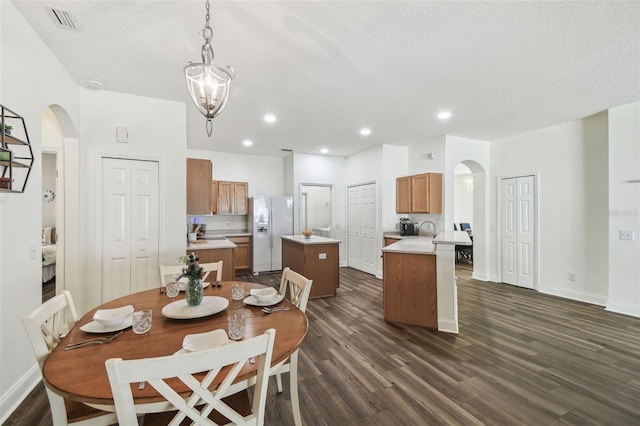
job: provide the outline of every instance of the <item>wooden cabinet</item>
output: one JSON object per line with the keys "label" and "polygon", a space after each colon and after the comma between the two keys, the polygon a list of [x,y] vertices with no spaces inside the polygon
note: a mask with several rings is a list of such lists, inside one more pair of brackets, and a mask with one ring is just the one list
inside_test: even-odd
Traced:
{"label": "wooden cabinet", "polygon": [[251,236],[240,236],[238,237],[228,236],[227,239],[232,242],[236,244],[237,247],[234,250],[234,261],[235,271],[236,275],[239,271],[250,271],[251,267],[251,255],[252,251],[251,242]]}
{"label": "wooden cabinet", "polygon": [[248,214],[248,182],[217,181],[213,181],[211,186],[212,198],[212,212],[219,214],[233,214],[244,215]]}
{"label": "wooden cabinet", "polygon": [[384,239],[384,246],[387,246],[394,243],[399,241],[402,238],[397,237],[393,237],[385,236]]}
{"label": "wooden cabinet", "polygon": [[411,209],[413,213],[442,213],[442,175],[438,173],[426,173],[412,176],[411,177],[411,190],[412,196]]}
{"label": "wooden cabinet", "polygon": [[195,215],[200,214],[211,214],[211,192],[212,170],[212,164],[210,160],[187,158],[187,168],[186,172],[187,182],[187,214]]}
{"label": "wooden cabinet", "polygon": [[199,263],[212,263],[221,260],[223,261],[223,270],[222,279],[225,281],[230,281],[235,279],[234,262],[234,248],[223,248],[221,249],[214,249],[192,250],[186,252],[187,256],[192,252],[196,254],[200,258]]}
{"label": "wooden cabinet", "polygon": [[436,266],[436,256],[431,255],[385,252],[383,256],[383,294],[384,320],[415,325],[437,329],[438,325]]}
{"label": "wooden cabinet", "polygon": [[442,174],[438,173],[426,173],[422,174],[396,178],[396,213],[428,213],[433,214],[442,213]]}
{"label": "wooden cabinet", "polygon": [[411,193],[411,177],[409,176],[397,178],[396,183],[396,213],[411,213],[411,202],[412,198]]}

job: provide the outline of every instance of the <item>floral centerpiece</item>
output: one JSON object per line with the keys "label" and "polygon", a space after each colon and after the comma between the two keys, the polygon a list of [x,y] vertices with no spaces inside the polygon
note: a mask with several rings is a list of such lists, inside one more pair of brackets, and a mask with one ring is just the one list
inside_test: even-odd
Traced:
{"label": "floral centerpiece", "polygon": [[197,306],[202,302],[203,294],[202,278],[203,278],[205,272],[199,263],[199,257],[192,252],[189,256],[180,256],[177,260],[185,265],[182,269],[182,273],[181,278],[185,276],[188,280],[185,291],[185,298],[189,306]]}

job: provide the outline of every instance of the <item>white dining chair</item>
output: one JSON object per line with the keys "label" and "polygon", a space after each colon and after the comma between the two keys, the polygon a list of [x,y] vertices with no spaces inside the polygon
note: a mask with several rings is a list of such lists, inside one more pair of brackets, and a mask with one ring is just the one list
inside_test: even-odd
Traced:
{"label": "white dining chair", "polygon": [[[286,295],[287,289],[289,290],[289,300],[303,312],[305,312],[313,281],[294,271],[286,266],[283,271],[279,290],[279,294]],[[302,423],[299,404],[298,385],[298,374],[297,376],[299,351],[298,349],[291,354],[289,358],[271,369],[270,375],[275,375],[277,384],[278,394],[283,391],[281,374],[289,371],[290,381],[291,402],[294,420],[296,426],[300,426]]]}
{"label": "white dining chair", "polygon": [[[216,425],[207,417],[215,410],[231,421],[231,424],[254,425],[263,425],[264,420],[269,372],[276,333],[274,329],[269,329],[263,334],[243,341],[230,343],[212,349],[184,354],[134,360],[110,359],[105,363],[114,399],[118,419],[120,426],[137,426],[136,415],[141,412],[149,413],[149,407],[161,407],[163,411],[178,410],[170,424],[179,424],[187,417],[197,425]],[[252,412],[245,416],[226,404],[222,399],[248,387],[245,382],[233,383],[237,376],[248,361],[249,357],[254,357],[257,365],[257,374],[252,400]],[[165,400],[166,404],[135,405],[130,385],[144,382],[155,389]],[[167,382],[179,380],[189,388],[189,395],[185,397],[177,393]],[[212,382],[224,367],[231,367],[222,382],[214,390],[210,389]]]}
{"label": "white dining chair", "polygon": [[[160,277],[160,283],[162,287],[166,286],[168,276],[171,279],[176,279],[174,278],[182,273],[182,266],[178,265],[159,265]],[[221,260],[217,262],[199,264],[203,268],[205,272],[203,277],[203,281],[206,281],[206,279],[211,272],[216,272],[216,281],[222,281],[223,261]]]}
{"label": "white dining chair", "polygon": [[[50,353],[60,342],[64,332],[72,327],[78,320],[77,312],[70,291],[63,290],[60,294],[48,300],[30,314],[21,319],[26,330],[41,371],[46,360]],[[45,387],[49,402],[54,426],[69,425],[109,425],[118,423],[116,413],[98,410],[81,403],[66,399],[51,390],[45,382]]]}

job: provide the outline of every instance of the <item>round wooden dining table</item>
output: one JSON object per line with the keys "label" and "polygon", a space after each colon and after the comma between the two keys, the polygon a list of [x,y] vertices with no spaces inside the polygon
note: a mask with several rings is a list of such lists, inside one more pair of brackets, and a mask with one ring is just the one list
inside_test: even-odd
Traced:
{"label": "round wooden dining table", "polygon": [[[232,300],[231,288],[234,281],[223,281],[219,287],[215,282],[204,289],[204,296],[219,296],[229,300],[229,305],[224,311],[204,317],[191,319],[172,319],[164,316],[162,310],[166,305],[185,297],[183,292],[171,300],[161,289],[156,288],[125,296],[106,303],[86,313],[67,334],[49,356],[43,365],[43,378],[52,390],[68,399],[104,407],[113,406],[113,398],[104,362],[111,358],[138,359],[173,355],[182,348],[185,335],[221,329],[227,330],[228,316],[238,312],[246,317],[245,339],[257,336],[272,328],[277,330],[272,359],[272,367],[288,358],[302,343],[308,328],[307,316],[285,297],[277,306],[287,306],[289,310],[268,314],[263,312],[259,306],[248,305],[242,300]],[[64,350],[67,344],[95,337],[108,336],[114,333],[98,334],[88,333],[81,330],[82,326],[92,321],[96,310],[122,307],[131,304],[135,310],[149,309],[153,310],[151,330],[144,334],[135,334],[129,326],[123,334],[106,344],[94,344],[71,350]],[[150,385],[141,390],[136,385],[133,391],[135,404],[159,401],[158,395]],[[237,380],[243,380],[256,374],[257,364],[246,363]],[[245,288],[245,293],[254,288],[265,288],[259,284],[241,282]]]}

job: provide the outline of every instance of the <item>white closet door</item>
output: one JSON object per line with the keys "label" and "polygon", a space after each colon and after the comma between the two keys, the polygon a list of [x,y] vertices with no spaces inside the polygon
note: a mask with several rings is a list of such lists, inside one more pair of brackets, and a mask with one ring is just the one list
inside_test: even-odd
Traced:
{"label": "white closet door", "polygon": [[362,202],[362,192],[360,187],[352,187],[348,189],[348,266],[361,270],[361,241],[360,234]]}
{"label": "white closet door", "polygon": [[511,284],[517,284],[517,236],[516,228],[517,224],[517,201],[516,178],[510,179],[503,179],[501,184],[502,200],[502,210],[501,215],[502,219],[501,228],[502,242],[501,246],[502,252],[502,281]]}
{"label": "white closet door", "polygon": [[505,179],[501,180],[501,215],[502,219],[501,228],[501,243],[502,255],[501,264],[502,282],[529,288],[534,288],[535,252],[535,189],[533,175],[514,178]]}
{"label": "white closet door", "polygon": [[103,232],[102,273],[102,301],[104,302],[157,285],[158,251],[158,163],[121,159],[103,158],[102,191],[102,228]]}
{"label": "white closet door", "polygon": [[362,196],[362,204],[361,240],[361,263],[362,271],[372,274],[376,273],[377,258],[379,258],[380,249],[378,244],[376,244],[376,188],[374,183],[361,186]]}
{"label": "white closet door", "polygon": [[533,176],[517,177],[518,223],[517,235],[518,247],[518,278],[517,282],[519,286],[533,289],[534,285],[533,273],[534,269],[534,182]]}
{"label": "white closet door", "polygon": [[132,242],[131,250],[132,260],[132,271],[131,293],[136,292],[157,286],[157,282],[159,255],[159,241],[158,232],[159,228],[158,207],[158,162],[132,161],[132,192],[133,198],[131,216],[132,230],[131,228]]}

